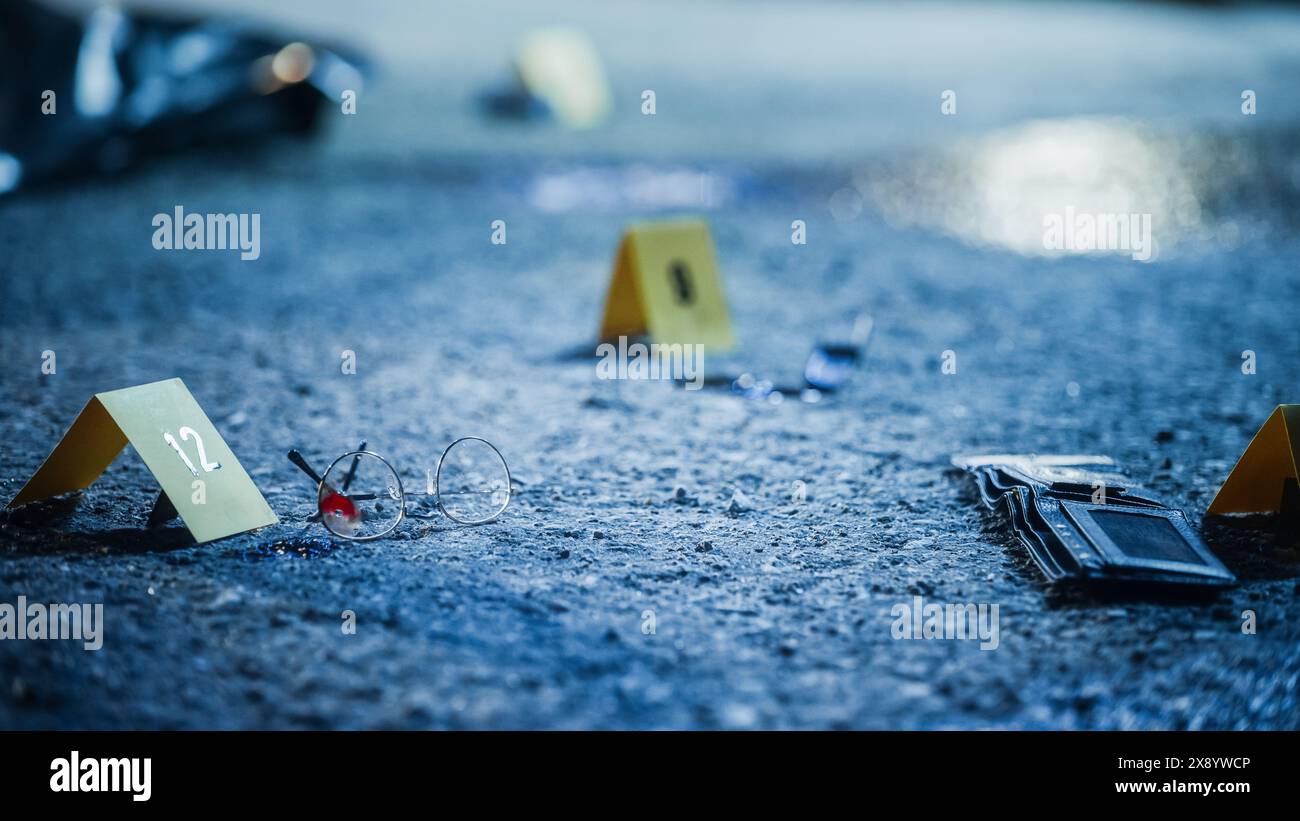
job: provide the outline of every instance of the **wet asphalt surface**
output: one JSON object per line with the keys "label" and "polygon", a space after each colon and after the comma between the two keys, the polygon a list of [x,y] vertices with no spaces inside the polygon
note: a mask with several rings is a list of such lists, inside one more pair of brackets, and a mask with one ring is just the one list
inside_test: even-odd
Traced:
{"label": "wet asphalt surface", "polygon": [[[859,212],[834,196],[855,182],[929,164],[925,151],[882,151],[861,162],[576,160],[371,152],[290,145],[166,160],[140,173],[1,200],[0,496],[12,497],[94,392],[181,376],[283,521],[261,531],[194,546],[179,528],[143,529],[157,486],[130,449],[82,496],[0,516],[0,601],[104,602],[104,649],[86,653],[77,642],[0,641],[0,728],[1287,728],[1300,726],[1300,556],[1261,528],[1206,522],[1205,539],[1242,582],[1210,600],[1053,590],[995,516],[983,512],[947,458],[962,450],[1107,453],[1199,524],[1214,491],[1274,404],[1298,401],[1300,248],[1288,216],[1296,199],[1295,130],[1275,125],[1262,136],[1223,135],[1249,161],[1204,199],[1204,223],[1238,228],[1189,239],[1145,266],[1121,256],[1036,257],[966,241],[924,221],[900,225],[866,197]],[[854,383],[818,404],[750,402],[720,390],[598,381],[590,353],[620,227],[632,218],[688,211],[710,219],[744,366],[762,376],[796,374],[812,342],[863,309],[875,317],[876,330]],[[364,439],[418,477],[454,437],[473,434],[496,442],[513,469],[517,493],[501,521],[477,528],[409,521],[391,538],[364,544],[335,541],[310,521],[312,488],[283,456],[293,446],[321,465]],[[152,250],[150,217],[181,202],[188,210],[261,212],[262,256]],[[1001,643],[893,640],[890,608],[920,595],[927,601],[998,604]],[[656,193],[626,197],[630,176],[709,173],[708,197],[686,209]],[[790,244],[790,220],[808,220],[809,244]],[[582,195],[555,205],[555,180],[574,183]],[[508,221],[507,245],[490,244],[490,222]],[[357,374],[340,373],[342,350],[357,352]],[[57,352],[58,373],[40,375],[45,349]],[[940,373],[942,351],[957,353],[957,374]],[[1241,373],[1244,349],[1256,351],[1258,373]],[[342,610],[356,612],[356,635],[340,630]],[[1242,611],[1256,611],[1258,632],[1243,634]]]}

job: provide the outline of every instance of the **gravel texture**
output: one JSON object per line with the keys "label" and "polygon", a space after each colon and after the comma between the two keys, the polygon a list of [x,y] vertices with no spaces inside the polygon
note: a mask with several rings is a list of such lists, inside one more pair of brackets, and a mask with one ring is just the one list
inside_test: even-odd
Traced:
{"label": "gravel texture", "polygon": [[[1275,123],[1258,136],[1204,129],[1192,157],[1235,151],[1241,167],[1200,171],[1203,234],[1190,237],[1145,266],[1121,256],[1034,257],[963,240],[923,214],[901,225],[865,193],[847,213],[836,193],[873,179],[913,180],[937,161],[933,149],[897,147],[842,161],[561,159],[524,153],[404,154],[351,142],[171,158],[134,175],[0,200],[0,496],[12,497],[94,392],[181,376],[283,520],[278,526],[196,547],[179,528],[144,530],[156,485],[130,449],[81,497],[0,516],[0,601],[103,601],[104,649],[86,653],[77,642],[0,641],[0,728],[1288,728],[1300,726],[1300,557],[1260,528],[1209,522],[1204,535],[1242,584],[1210,600],[1094,596],[1049,588],[1028,557],[947,465],[954,451],[1104,452],[1199,522],[1216,487],[1276,403],[1300,401],[1296,206],[1295,129]],[[812,342],[863,309],[875,316],[876,331],[855,382],[818,404],[749,402],[723,390],[597,381],[590,351],[620,229],[630,219],[687,210],[710,219],[745,367],[761,375],[796,373]],[[419,476],[451,439],[472,433],[495,441],[511,464],[518,491],[504,519],[478,528],[408,521],[391,539],[333,544],[309,521],[313,489],[283,456],[293,446],[320,465],[363,439]],[[179,203],[193,211],[260,211],[263,255],[153,251],[150,217]],[[976,642],[892,640],[890,607],[917,597],[1000,606],[1000,646],[981,652]],[[668,202],[683,176],[711,174],[705,201]],[[809,244],[790,244],[790,220],[808,220]],[[491,245],[489,222],[507,220],[508,244]],[[58,353],[58,374],[39,374],[44,349]],[[357,374],[340,373],[342,350],[357,352]],[[1256,351],[1258,374],[1241,373],[1242,350]],[[677,174],[667,193],[636,182]],[[941,374],[942,351],[957,353],[958,373]],[[357,613],[356,635],[340,630],[342,610]],[[1241,632],[1246,609],[1257,613],[1257,634]]]}

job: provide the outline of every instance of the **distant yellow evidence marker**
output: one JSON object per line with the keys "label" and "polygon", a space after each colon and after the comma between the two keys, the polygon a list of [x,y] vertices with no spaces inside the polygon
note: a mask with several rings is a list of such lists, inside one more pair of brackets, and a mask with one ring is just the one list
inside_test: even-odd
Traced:
{"label": "distant yellow evidence marker", "polygon": [[530,31],[518,47],[515,58],[515,69],[521,84],[534,97],[544,102],[559,122],[569,128],[582,129],[595,127],[607,119],[612,108],[611,95],[599,56],[588,38],[579,30],[562,27],[553,27]]}
{"label": "distant yellow evidence marker", "polygon": [[602,339],[609,340],[622,336],[650,336],[654,342],[669,344],[699,344],[712,351],[726,351],[735,347],[735,341],[707,224],[697,219],[634,223],[625,231],[616,256],[610,288],[607,295],[600,335]]}
{"label": "distant yellow evidence marker", "polygon": [[6,507],[13,508],[68,492],[85,489],[98,479],[129,441],[140,456],[197,542],[210,541],[279,522],[268,504],[182,381],[176,378],[94,395],[38,470]]}
{"label": "distant yellow evidence marker", "polygon": [[1280,512],[1286,479],[1298,479],[1297,466],[1300,462],[1300,404],[1278,405],[1256,434],[1214,498],[1206,512],[1210,514]]}

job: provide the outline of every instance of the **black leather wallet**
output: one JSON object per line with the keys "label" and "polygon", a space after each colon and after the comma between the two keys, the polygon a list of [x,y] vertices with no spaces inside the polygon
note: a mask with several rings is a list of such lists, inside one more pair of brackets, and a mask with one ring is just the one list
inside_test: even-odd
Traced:
{"label": "black leather wallet", "polygon": [[969,472],[975,479],[985,506],[1005,513],[1019,539],[1050,581],[1077,580],[1215,586],[1233,585],[1235,576],[1219,561],[1189,525],[1183,513],[1137,487],[1117,469],[1108,457],[1075,455],[984,455],[953,457],[953,464]]}

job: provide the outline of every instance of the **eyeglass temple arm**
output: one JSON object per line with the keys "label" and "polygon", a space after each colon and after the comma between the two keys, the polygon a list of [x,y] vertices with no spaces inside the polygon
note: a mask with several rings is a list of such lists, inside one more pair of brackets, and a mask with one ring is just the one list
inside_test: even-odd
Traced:
{"label": "eyeglass temple arm", "polygon": [[[353,480],[361,457],[359,455],[354,457],[348,471],[341,484],[341,490],[345,493],[348,491]],[[358,451],[365,451],[367,446],[367,442],[363,440],[359,446]]]}
{"label": "eyeglass temple arm", "polygon": [[296,449],[291,449],[287,454],[288,459],[310,477],[319,485],[323,480],[307,462],[300,452]]}

